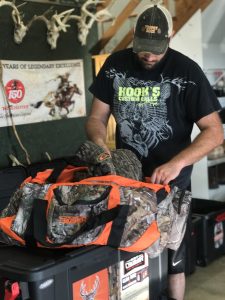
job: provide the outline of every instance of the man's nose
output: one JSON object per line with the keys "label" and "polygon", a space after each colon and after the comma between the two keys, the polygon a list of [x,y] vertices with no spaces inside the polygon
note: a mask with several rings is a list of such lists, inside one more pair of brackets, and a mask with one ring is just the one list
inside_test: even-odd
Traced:
{"label": "man's nose", "polygon": [[150,62],[153,61],[155,61],[157,57],[158,56],[151,53],[146,53],[144,56],[145,59]]}

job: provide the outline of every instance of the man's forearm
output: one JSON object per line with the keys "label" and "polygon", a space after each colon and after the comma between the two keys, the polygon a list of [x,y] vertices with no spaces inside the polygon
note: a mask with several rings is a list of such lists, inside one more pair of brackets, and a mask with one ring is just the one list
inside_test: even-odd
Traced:
{"label": "man's forearm", "polygon": [[188,147],[175,156],[171,161],[172,162],[176,163],[180,162],[181,166],[183,167],[194,164],[194,163],[198,161],[205,156],[210,152],[216,147],[222,144],[223,140],[223,132],[216,132],[212,129],[210,130],[206,129],[208,130],[203,130],[196,138],[189,147]]}
{"label": "man's forearm", "polygon": [[87,137],[93,142],[100,146],[104,146],[106,144],[106,140],[107,130],[106,124],[98,119],[91,117],[90,116],[86,124],[86,129]]}
{"label": "man's forearm", "polygon": [[193,164],[198,161],[205,156],[218,145],[222,144],[223,140],[223,133],[221,128],[217,126],[217,129],[207,129],[202,131],[196,138],[192,144],[172,158],[171,160],[155,169],[152,174],[151,179],[153,183],[158,183],[167,184],[178,176],[181,170],[185,167]]}
{"label": "man's forearm", "polygon": [[110,153],[110,152],[106,144],[107,128],[108,121],[110,114],[110,106],[107,104],[96,98],[94,98],[91,111],[86,124],[86,132],[87,136],[91,141],[105,149],[106,152]]}

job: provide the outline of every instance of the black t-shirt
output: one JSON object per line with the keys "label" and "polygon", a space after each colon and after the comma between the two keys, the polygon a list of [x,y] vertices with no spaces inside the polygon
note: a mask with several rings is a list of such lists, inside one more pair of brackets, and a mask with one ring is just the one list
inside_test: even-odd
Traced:
{"label": "black t-shirt", "polygon": [[[191,143],[191,135],[193,124],[205,116],[221,108],[219,103],[206,77],[201,69],[194,61],[182,54],[169,48],[165,56],[150,70],[144,69],[139,62],[135,53],[130,49],[126,49],[113,54],[109,56],[89,89],[92,94],[100,100],[110,105],[112,113],[114,116],[117,124],[116,133],[116,142],[117,148],[126,148],[134,151],[142,162],[144,174],[150,176],[154,168],[168,161]],[[183,169],[174,184],[182,188],[186,188],[190,181],[192,166],[188,166]]]}

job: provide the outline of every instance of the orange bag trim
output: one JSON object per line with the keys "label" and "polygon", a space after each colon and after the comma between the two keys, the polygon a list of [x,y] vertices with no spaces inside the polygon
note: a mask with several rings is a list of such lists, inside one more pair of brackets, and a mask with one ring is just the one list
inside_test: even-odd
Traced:
{"label": "orange bag trim", "polygon": [[15,219],[15,216],[11,216],[9,217],[5,217],[0,219],[0,229],[9,236],[13,239],[19,242],[23,245],[25,245],[25,243],[23,239],[19,237],[16,233],[11,230],[12,223]]}

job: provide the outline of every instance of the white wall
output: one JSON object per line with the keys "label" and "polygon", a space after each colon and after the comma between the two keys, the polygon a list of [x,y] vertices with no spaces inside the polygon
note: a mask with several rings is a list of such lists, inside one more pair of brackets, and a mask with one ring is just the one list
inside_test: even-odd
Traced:
{"label": "white wall", "polygon": [[205,9],[202,15],[202,28],[203,36],[202,34],[203,44],[203,64],[205,71],[206,69],[221,68],[225,68],[225,0],[213,0],[209,6]]}
{"label": "white wall", "polygon": [[[213,69],[217,69],[224,68],[225,70],[225,44],[214,44],[206,43],[208,44],[203,44],[203,64],[204,70]],[[224,36],[225,34],[225,27],[224,29]]]}
{"label": "white wall", "polygon": [[203,64],[202,43],[202,35],[201,16],[201,12],[199,9],[191,18],[176,34],[172,39],[170,46],[172,48],[181,52],[197,62],[202,68]]}
{"label": "white wall", "polygon": [[[171,47],[181,52],[197,62],[202,68],[203,66],[202,39],[202,19],[201,12],[199,9],[192,17],[181,29],[174,37],[171,42]],[[192,177],[192,193],[194,198],[204,198],[208,199],[209,195],[208,188],[208,178],[207,159],[205,156],[201,161],[197,162],[194,166]],[[199,132],[199,129],[195,125],[192,135],[193,140]]]}

